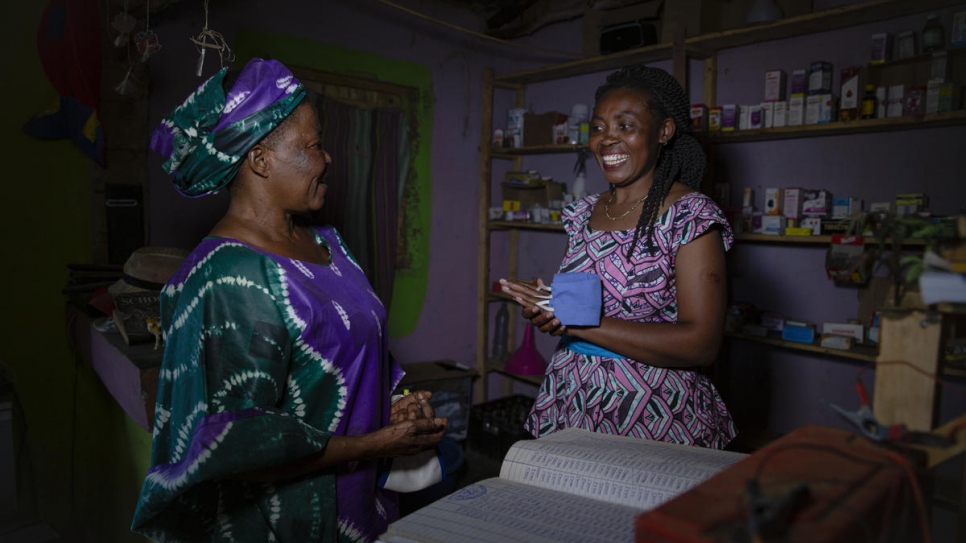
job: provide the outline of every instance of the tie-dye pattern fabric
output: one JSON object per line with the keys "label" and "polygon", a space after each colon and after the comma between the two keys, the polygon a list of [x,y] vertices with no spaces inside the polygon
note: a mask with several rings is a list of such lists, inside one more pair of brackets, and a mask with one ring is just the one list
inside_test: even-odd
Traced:
{"label": "tie-dye pattern fabric", "polygon": [[394,494],[377,490],[376,462],[357,462],[334,473],[321,473],[275,484],[239,482],[225,476],[279,465],[323,450],[331,435],[356,435],[371,432],[388,424],[390,394],[403,373],[389,358],[385,335],[386,311],[334,228],[318,229],[316,241],[330,248],[331,264],[319,265],[273,255],[228,238],[208,237],[195,249],[162,291],[162,324],[166,343],[157,396],[152,459],[131,529],[161,542],[330,542],[374,540],[399,513]]}
{"label": "tie-dye pattern fabric", "polygon": [[[525,426],[536,437],[570,426],[594,431],[677,443],[723,448],[736,434],[731,416],[711,381],[704,375],[695,371],[654,367],[631,359],[581,354],[559,347],[554,353]],[[636,322],[675,323],[678,317],[675,275],[675,260],[679,248],[713,228],[719,228],[727,251],[733,242],[732,232],[720,209],[711,199],[700,193],[691,193],[678,200],[656,221],[654,233],[655,255],[646,255],[641,249],[628,261],[627,250],[633,239],[633,231],[595,231],[589,228],[589,218],[599,195],[588,196],[566,207],[563,214],[564,225],[569,238],[567,251],[559,272],[592,272],[601,276],[603,288],[603,315]]]}

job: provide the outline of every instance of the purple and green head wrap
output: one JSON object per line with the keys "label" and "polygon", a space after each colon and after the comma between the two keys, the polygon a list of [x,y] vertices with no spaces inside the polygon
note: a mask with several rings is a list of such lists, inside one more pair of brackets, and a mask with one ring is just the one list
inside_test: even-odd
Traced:
{"label": "purple and green head wrap", "polygon": [[234,177],[244,156],[250,149],[283,121],[301,102],[306,94],[304,88],[288,68],[278,61],[253,58],[244,68],[226,96],[222,86],[228,68],[223,69],[206,81],[179,106],[166,117],[152,135],[150,148],[168,158],[163,165],[166,172],[174,175],[176,188],[185,196],[196,197],[213,193],[226,186]]}

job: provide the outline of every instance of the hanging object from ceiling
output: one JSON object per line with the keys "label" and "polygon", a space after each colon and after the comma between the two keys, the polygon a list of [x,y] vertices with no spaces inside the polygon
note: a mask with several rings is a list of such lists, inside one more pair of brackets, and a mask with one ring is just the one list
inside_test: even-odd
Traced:
{"label": "hanging object from ceiling", "polygon": [[124,10],[116,14],[112,22],[112,27],[119,33],[113,43],[115,47],[120,48],[127,46],[130,34],[134,31],[137,21],[128,11],[128,7],[127,0],[124,1]]}
{"label": "hanging object from ceiling", "polygon": [[197,46],[199,53],[199,57],[196,67],[196,76],[201,77],[203,74],[203,68],[207,50],[212,49],[218,52],[221,66],[223,67],[225,62],[230,62],[234,61],[234,54],[224,38],[220,33],[210,29],[208,25],[209,5],[209,0],[204,0],[205,24],[200,34],[194,38],[188,38]]}

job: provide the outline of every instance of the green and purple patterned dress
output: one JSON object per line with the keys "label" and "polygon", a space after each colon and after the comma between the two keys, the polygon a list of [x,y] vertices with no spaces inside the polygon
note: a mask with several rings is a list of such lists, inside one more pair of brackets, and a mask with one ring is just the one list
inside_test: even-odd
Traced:
{"label": "green and purple patterned dress", "polygon": [[152,465],[145,480],[132,529],[159,542],[287,542],[374,541],[399,514],[394,493],[377,490],[377,462],[357,462],[334,473],[321,473],[274,484],[239,482],[228,475],[277,466],[323,450],[330,436],[366,434],[388,424],[390,393],[402,375],[401,368],[390,362],[385,334],[386,311],[334,228],[317,229],[317,242],[330,248],[331,264],[318,265],[270,254],[230,238],[210,237],[203,240],[165,287],[162,296],[162,322],[166,343],[156,406]]}

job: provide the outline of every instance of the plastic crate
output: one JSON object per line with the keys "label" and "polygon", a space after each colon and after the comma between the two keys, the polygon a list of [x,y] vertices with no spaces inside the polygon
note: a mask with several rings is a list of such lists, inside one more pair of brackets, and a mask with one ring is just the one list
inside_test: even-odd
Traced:
{"label": "plastic crate", "polygon": [[514,395],[470,406],[467,447],[487,457],[498,461],[502,461],[510,447],[516,442],[523,439],[532,439],[531,435],[524,429],[523,425],[533,404],[534,399],[523,395]]}

